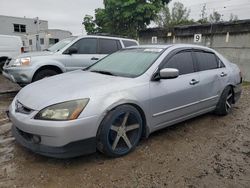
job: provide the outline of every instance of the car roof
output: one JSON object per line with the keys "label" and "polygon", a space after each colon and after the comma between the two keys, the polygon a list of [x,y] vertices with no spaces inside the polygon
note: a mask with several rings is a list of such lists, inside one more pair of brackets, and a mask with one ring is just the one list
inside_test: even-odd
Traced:
{"label": "car roof", "polygon": [[94,38],[92,37],[97,38],[101,38],[110,39],[125,40],[138,42],[136,40],[127,38],[111,36],[99,35],[81,35],[76,38]]}
{"label": "car roof", "polygon": [[159,48],[166,49],[170,47],[177,48],[190,48],[201,49],[206,50],[213,51],[212,49],[204,46],[199,45],[187,44],[157,44],[153,45],[149,44],[151,45],[142,45],[136,46],[126,47],[129,48]]}

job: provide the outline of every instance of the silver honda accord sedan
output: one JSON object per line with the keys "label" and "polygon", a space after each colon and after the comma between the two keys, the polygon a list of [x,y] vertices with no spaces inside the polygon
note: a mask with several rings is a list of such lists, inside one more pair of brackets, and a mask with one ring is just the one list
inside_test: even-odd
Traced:
{"label": "silver honda accord sedan", "polygon": [[108,156],[117,157],[127,154],[134,149],[142,137],[148,137],[152,132],[205,113],[212,112],[219,115],[227,115],[236,101],[240,98],[242,77],[239,68],[214,50],[200,46],[175,44],[177,45],[161,45],[132,47],[117,52],[106,57],[87,69],[71,72],[40,80],[25,87],[17,94],[9,108],[9,117],[13,124],[12,131],[16,141],[25,147],[37,153],[47,156],[59,158],[67,158],[92,153],[98,150]]}

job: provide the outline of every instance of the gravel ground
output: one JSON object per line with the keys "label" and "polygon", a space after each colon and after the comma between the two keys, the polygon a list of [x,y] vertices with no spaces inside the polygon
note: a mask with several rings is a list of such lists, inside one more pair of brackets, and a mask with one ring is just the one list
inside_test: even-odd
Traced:
{"label": "gravel ground", "polygon": [[[142,140],[136,150],[127,156],[115,159],[110,159],[98,153],[73,159],[61,160],[50,158],[40,156],[28,151],[16,144],[10,132],[11,123],[5,120],[0,122],[0,187],[188,187],[192,188],[199,187],[250,187],[250,91],[250,86],[245,86],[241,100],[234,108],[230,115],[223,117],[219,117],[211,114],[207,114],[165,129],[152,134],[147,140]],[[11,99],[8,98],[0,102],[0,110],[2,111],[7,108]],[[5,118],[4,114],[0,112],[0,117]]]}

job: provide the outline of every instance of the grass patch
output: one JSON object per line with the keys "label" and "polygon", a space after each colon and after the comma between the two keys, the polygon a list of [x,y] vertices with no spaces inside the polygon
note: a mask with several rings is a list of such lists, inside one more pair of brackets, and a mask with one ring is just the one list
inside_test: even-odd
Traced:
{"label": "grass patch", "polygon": [[250,82],[244,81],[243,80],[242,86],[250,86]]}

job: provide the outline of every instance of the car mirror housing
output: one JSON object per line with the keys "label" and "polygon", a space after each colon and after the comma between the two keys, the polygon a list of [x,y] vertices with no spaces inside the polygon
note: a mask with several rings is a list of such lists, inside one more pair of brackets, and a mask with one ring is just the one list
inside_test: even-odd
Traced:
{"label": "car mirror housing", "polygon": [[72,54],[77,54],[78,52],[77,48],[73,47],[72,47],[67,50],[67,54],[71,55]]}
{"label": "car mirror housing", "polygon": [[165,69],[161,69],[159,73],[160,77],[160,79],[170,79],[177,78],[179,75],[179,70],[174,68],[163,68]]}

